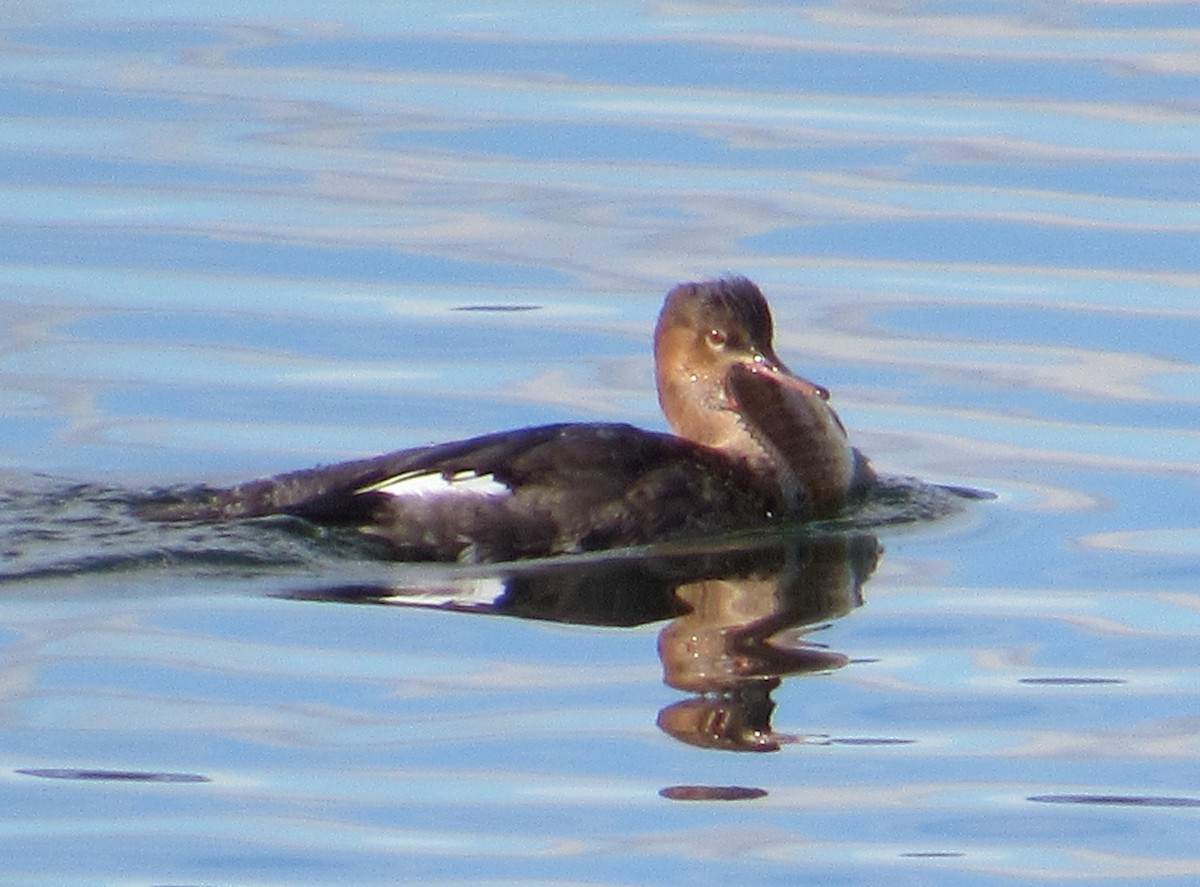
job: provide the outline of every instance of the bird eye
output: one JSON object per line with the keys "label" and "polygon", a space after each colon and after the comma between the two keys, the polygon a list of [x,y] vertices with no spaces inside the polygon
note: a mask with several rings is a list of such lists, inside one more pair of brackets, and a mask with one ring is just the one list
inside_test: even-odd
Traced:
{"label": "bird eye", "polygon": [[708,344],[713,348],[718,350],[724,347],[727,341],[727,337],[726,333],[718,329],[711,329],[707,335]]}

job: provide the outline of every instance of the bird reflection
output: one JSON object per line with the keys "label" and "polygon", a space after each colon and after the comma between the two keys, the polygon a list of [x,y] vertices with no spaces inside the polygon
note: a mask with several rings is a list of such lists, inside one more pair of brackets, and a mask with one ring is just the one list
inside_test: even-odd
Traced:
{"label": "bird reflection", "polygon": [[668,686],[697,695],[663,709],[658,718],[658,727],[683,742],[709,748],[748,751],[775,751],[786,738],[773,733],[770,722],[775,705],[770,694],[786,676],[837,669],[849,663],[848,657],[805,639],[804,634],[815,625],[843,615],[862,603],[861,588],[877,562],[880,547],[871,535],[809,539],[784,549],[776,566],[762,561],[755,572],[683,583],[674,592],[689,610],[666,625],[659,635],[659,653]]}
{"label": "bird reflection", "polygon": [[417,573],[399,584],[386,586],[348,586],[287,593],[293,599],[433,607],[586,625],[631,626],[666,620],[657,644],[666,684],[690,696],[660,711],[656,724],[667,734],[692,746],[735,751],[773,751],[795,738],[773,732],[771,718],[775,705],[771,695],[785,677],[840,668],[849,658],[808,639],[807,632],[860,606],[862,587],[875,569],[881,550],[874,534],[858,532],[730,542],[718,547],[660,547],[650,553],[494,567],[489,572]]}

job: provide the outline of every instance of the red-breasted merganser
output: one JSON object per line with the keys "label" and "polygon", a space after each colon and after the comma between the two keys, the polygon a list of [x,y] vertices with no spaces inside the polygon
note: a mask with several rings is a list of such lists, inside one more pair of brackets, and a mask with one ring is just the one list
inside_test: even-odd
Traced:
{"label": "red-breasted merganser", "polygon": [[743,277],[677,285],[667,296],[654,333],[657,396],[674,435],[641,430],[625,424],[561,424],[515,430],[276,476],[221,490],[202,488],[144,504],[139,513],[148,519],[208,521],[290,514],[323,525],[352,526],[388,542],[396,559],[493,562],[615,548],[793,523],[832,515],[876,480],[865,458],[853,448],[822,387],[791,373],[772,351],[773,325],[767,302],[756,285]]}

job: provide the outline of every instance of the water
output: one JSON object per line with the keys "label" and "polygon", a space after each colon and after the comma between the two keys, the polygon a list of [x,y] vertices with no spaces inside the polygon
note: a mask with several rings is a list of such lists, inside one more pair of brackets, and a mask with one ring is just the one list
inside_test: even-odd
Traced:
{"label": "water", "polygon": [[[5,9],[0,59],[0,467],[3,471],[0,655],[0,880],[8,884],[762,884],[809,879],[831,884],[1190,883],[1200,877],[1200,719],[1196,656],[1200,617],[1198,290],[1200,26],[1193,4],[802,6],[435,4],[414,8],[211,3]],[[828,388],[855,441],[883,471],[997,492],[944,517],[757,545],[754,552],[558,566],[511,574],[405,569],[378,562],[359,542],[287,522],[156,532],[127,518],[127,497],[160,484],[226,481],[524,424],[620,420],[662,429],[650,379],[648,332],[668,286],[733,270],[757,280],[774,304],[781,357]],[[689,635],[716,679],[686,668]],[[482,604],[506,580],[511,591],[498,611]],[[672,587],[697,610],[680,617]]]}

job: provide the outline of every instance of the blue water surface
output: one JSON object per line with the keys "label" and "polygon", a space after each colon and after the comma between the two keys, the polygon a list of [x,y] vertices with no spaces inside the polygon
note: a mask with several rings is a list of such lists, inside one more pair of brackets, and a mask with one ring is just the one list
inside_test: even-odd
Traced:
{"label": "blue water surface", "polygon": [[[802,5],[441,3],[416,6],[210,1],[8,9],[0,50],[0,576],[0,883],[13,885],[550,884],[1190,884],[1200,878],[1200,592],[1200,359],[1200,109],[1200,12],[1190,3]],[[478,604],[506,576],[387,564],[359,541],[288,522],[154,528],[129,517],[129,498],[158,485],[223,482],[519,426],[562,421],[625,421],[661,431],[648,342],[662,296],[677,281],[747,274],[772,300],[781,357],[830,389],[841,418],[881,472],[995,492],[934,517],[801,539],[790,563],[801,572],[784,620],[767,589],[779,564],[723,585],[680,585],[693,611],[639,589],[637,574],[578,564],[541,576],[499,616]],[[763,647],[722,644],[773,618],[781,630]],[[723,685],[720,669],[755,666],[763,673]]]}

